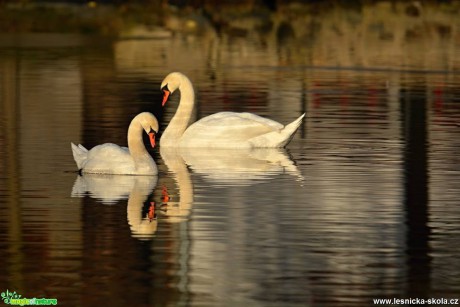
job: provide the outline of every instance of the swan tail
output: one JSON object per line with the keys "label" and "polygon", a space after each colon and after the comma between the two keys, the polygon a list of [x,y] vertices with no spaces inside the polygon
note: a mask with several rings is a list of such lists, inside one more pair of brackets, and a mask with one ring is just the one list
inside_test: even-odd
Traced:
{"label": "swan tail", "polygon": [[71,143],[71,145],[73,156],[79,170],[81,170],[83,167],[85,160],[86,162],[88,151],[85,147],[80,144],[78,146],[73,143]]}
{"label": "swan tail", "polygon": [[304,113],[294,121],[284,127],[280,130],[274,131],[254,138],[250,140],[251,147],[281,148],[284,147],[290,142],[298,128],[300,126],[305,115]]}
{"label": "swan tail", "polygon": [[294,135],[294,134],[302,123],[304,116],[305,118],[305,113],[289,124],[285,126],[286,127],[282,130],[287,132],[284,132],[291,136]]}
{"label": "swan tail", "polygon": [[282,139],[278,147],[285,147],[291,140],[298,129],[302,123],[304,116],[305,118],[305,113],[289,124],[284,127],[280,132],[280,134],[284,137],[280,138]]}

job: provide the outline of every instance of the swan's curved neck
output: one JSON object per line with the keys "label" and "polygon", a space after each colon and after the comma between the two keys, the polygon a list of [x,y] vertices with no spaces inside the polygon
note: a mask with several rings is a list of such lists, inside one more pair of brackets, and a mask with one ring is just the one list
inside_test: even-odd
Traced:
{"label": "swan's curved neck", "polygon": [[187,78],[182,78],[180,86],[177,88],[180,92],[180,100],[179,105],[175,114],[166,129],[163,133],[160,143],[160,145],[165,146],[173,146],[177,145],[179,140],[187,128],[194,110],[194,104],[195,96],[193,87],[191,83]]}
{"label": "swan's curved neck", "polygon": [[136,166],[143,161],[144,161],[146,156],[150,156],[143,143],[142,134],[144,130],[141,125],[138,121],[134,119],[131,123],[128,129],[128,147],[131,155],[135,162]]}

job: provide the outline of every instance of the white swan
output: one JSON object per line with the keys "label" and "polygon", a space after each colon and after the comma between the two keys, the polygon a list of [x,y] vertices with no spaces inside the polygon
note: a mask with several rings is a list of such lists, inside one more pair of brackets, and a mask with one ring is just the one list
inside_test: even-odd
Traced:
{"label": "white swan", "polygon": [[221,112],[203,118],[189,126],[189,122],[194,108],[194,91],[191,81],[183,74],[178,72],[174,72],[165,77],[161,85],[161,89],[164,95],[162,105],[164,106],[170,94],[179,89],[181,96],[179,106],[174,116],[160,139],[160,145],[170,147],[203,147],[226,148],[277,148],[286,146],[289,142],[300,125],[305,114],[302,115],[291,123],[285,126],[275,121],[250,113]]}
{"label": "white swan", "polygon": [[156,164],[146,149],[143,142],[142,135],[143,130],[149,134],[151,146],[155,147],[155,136],[158,131],[159,126],[156,118],[152,113],[144,112],[139,114],[132,120],[128,129],[128,148],[109,143],[95,146],[89,151],[80,144],[77,146],[71,142],[73,155],[79,170],[82,173],[114,174],[133,175],[156,175],[158,171]]}

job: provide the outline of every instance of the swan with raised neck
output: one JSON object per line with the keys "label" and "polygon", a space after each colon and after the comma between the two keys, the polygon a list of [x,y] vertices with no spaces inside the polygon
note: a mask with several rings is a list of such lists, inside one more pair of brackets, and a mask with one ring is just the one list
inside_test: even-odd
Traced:
{"label": "swan with raised neck", "polygon": [[195,100],[195,95],[193,86],[191,82],[184,74],[177,72],[168,75],[161,84],[161,89],[164,94],[162,105],[163,107],[171,94],[177,90],[180,90],[180,102],[175,114],[167,127],[163,133],[160,140],[160,146],[174,147],[178,145],[176,141],[180,140],[189,125],[194,110]]}
{"label": "swan with raised neck", "polygon": [[251,113],[223,112],[216,113],[205,117],[190,125],[190,121],[194,110],[195,96],[193,86],[188,77],[179,72],[174,72],[167,75],[161,84],[161,89],[163,93],[162,107],[167,102],[170,96],[178,89],[181,95],[179,105],[175,114],[163,134],[160,140],[160,146],[169,147],[196,147],[229,148],[275,148],[284,147],[289,143],[297,129],[301,124],[305,114],[300,115],[297,119],[285,126],[277,122]]}

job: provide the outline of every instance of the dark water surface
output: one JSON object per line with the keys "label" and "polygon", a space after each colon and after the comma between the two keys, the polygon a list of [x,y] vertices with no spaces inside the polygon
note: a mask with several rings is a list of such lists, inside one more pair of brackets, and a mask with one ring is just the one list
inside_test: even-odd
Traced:
{"label": "dark water surface", "polygon": [[[189,306],[350,306],[373,305],[372,298],[460,298],[460,74],[448,68],[458,66],[459,50],[446,62],[441,49],[434,48],[427,65],[404,62],[339,65],[325,53],[321,63],[309,62],[296,45],[269,45],[225,37],[220,40],[179,35],[164,39],[68,44],[33,45],[22,48],[4,42],[0,51],[0,259],[0,291],[12,290],[27,298],[40,297],[57,298],[60,304],[71,306]],[[103,176],[78,176],[69,143],[78,142],[88,147],[107,142],[125,145],[128,123],[138,112],[151,111],[160,119],[163,130],[176,110],[177,96],[163,111],[159,89],[162,78],[175,69],[186,73],[196,85],[198,103],[197,118],[223,110],[254,112],[286,124],[306,111],[306,119],[286,150],[258,150],[250,152],[189,150],[179,154],[157,149],[151,151],[160,169],[159,177]]]}

